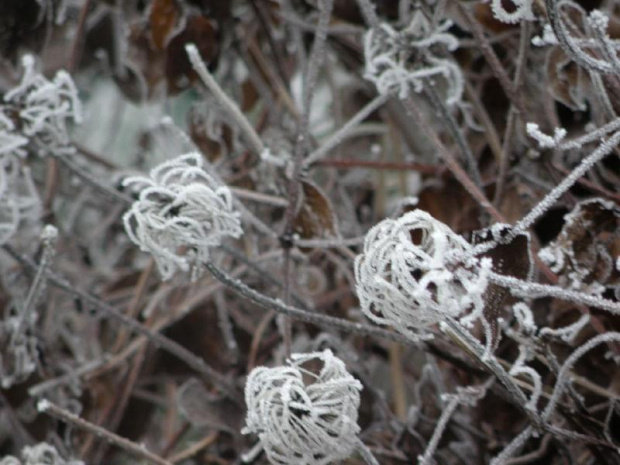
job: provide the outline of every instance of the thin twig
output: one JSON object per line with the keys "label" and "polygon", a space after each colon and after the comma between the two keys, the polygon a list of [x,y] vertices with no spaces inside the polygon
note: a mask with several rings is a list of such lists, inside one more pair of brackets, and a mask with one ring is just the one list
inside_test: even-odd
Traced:
{"label": "thin twig", "polygon": [[173,465],[172,463],[148,451],[144,445],[140,445],[87,421],[47,400],[42,398],[37,405],[38,411],[49,415],[82,430],[90,433],[125,451],[130,454],[158,465]]}

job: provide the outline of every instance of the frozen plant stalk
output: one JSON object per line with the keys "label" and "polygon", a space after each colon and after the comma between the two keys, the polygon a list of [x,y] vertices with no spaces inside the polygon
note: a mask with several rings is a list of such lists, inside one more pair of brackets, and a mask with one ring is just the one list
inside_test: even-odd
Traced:
{"label": "frozen plant stalk", "polygon": [[343,362],[329,350],[321,352],[292,355],[288,366],[271,368],[263,367],[255,368],[248,376],[245,391],[245,396],[248,410],[244,434],[257,434],[270,462],[279,465],[322,465],[346,459],[360,444],[357,436],[360,429],[357,423],[360,400],[361,383],[348,373]]}
{"label": "frozen plant stalk", "polygon": [[448,318],[454,318],[467,327],[483,316],[484,302],[483,297],[488,284],[488,276],[492,264],[489,258],[475,258],[471,252],[472,246],[459,235],[424,211],[417,210],[408,213],[397,219],[386,219],[374,226],[366,235],[363,252],[355,261],[355,274],[361,307],[366,316],[376,323],[390,326],[414,340],[431,338],[427,328]]}
{"label": "frozen plant stalk", "polygon": [[162,164],[152,170],[149,177],[129,177],[122,184],[140,189],[139,197],[124,216],[125,228],[131,240],[143,250],[152,254],[164,279],[168,279],[179,269],[183,271],[189,270],[191,264],[198,266],[208,260],[210,248],[219,246],[224,237],[230,236],[237,238],[243,233],[238,213],[233,209],[233,197],[228,187],[219,184],[202,169],[203,163],[200,153],[189,153]]}

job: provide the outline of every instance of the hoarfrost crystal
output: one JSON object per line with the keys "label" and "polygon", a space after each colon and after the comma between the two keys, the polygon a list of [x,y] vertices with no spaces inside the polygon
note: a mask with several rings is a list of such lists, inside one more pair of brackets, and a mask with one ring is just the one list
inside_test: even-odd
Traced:
{"label": "hoarfrost crystal", "polygon": [[[164,279],[168,279],[178,270],[188,271],[192,263],[198,265],[208,260],[210,248],[219,246],[223,238],[229,236],[237,238],[243,233],[238,214],[233,208],[232,194],[227,187],[219,184],[202,169],[202,157],[197,153],[190,153],[159,165],[151,171],[150,177],[130,177],[123,182],[125,186],[131,185],[140,189],[139,198],[124,216],[125,228],[131,240],[143,250],[152,254]],[[184,247],[188,248],[186,252],[180,251]]]}
{"label": "hoarfrost crystal", "polygon": [[[248,413],[243,434],[257,434],[270,462],[279,465],[321,465],[345,459],[357,448],[359,428],[357,422],[362,384],[346,371],[345,364],[329,350],[321,352],[292,355],[288,366],[271,368],[259,367],[253,370],[248,377],[245,392]],[[316,364],[322,365],[319,369],[312,370]]]}

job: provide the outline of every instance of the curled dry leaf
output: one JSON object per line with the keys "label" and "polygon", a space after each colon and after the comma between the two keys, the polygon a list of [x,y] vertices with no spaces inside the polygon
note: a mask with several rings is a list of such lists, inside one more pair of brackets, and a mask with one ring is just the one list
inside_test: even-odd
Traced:
{"label": "curled dry leaf", "polygon": [[546,71],[548,87],[554,99],[573,110],[585,110],[584,89],[584,80],[582,68],[573,61],[564,53],[560,47],[554,47],[549,50],[546,61]]}
{"label": "curled dry leaf", "polygon": [[556,273],[573,288],[587,290],[591,292],[601,292],[607,287],[614,287],[620,285],[620,273],[618,269],[618,259],[620,255],[620,210],[613,202],[597,198],[579,203],[565,218],[565,224],[556,240],[540,251],[540,257]]}
{"label": "curled dry leaf", "polygon": [[302,197],[300,201],[300,206],[293,222],[294,232],[304,239],[335,237],[338,235],[337,220],[331,202],[322,190],[315,184],[307,180],[301,181],[302,193]]}

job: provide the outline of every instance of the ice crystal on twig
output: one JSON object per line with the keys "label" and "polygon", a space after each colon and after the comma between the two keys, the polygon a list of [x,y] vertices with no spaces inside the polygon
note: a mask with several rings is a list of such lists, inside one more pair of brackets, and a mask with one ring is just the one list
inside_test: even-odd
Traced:
{"label": "ice crystal on twig", "polygon": [[377,29],[370,29],[366,34],[364,39],[365,77],[374,83],[381,94],[387,94],[397,91],[400,98],[408,97],[411,86],[417,93],[434,78],[441,77],[446,81],[448,89],[447,102],[450,105],[460,102],[463,90],[463,77],[459,66],[450,59],[441,57],[433,50],[438,47],[445,47],[449,52],[454,50],[459,46],[456,37],[447,31],[452,25],[450,21],[445,21],[437,26],[433,25],[421,11],[416,11],[408,27],[400,31],[395,30],[391,25],[384,23]]}
{"label": "ice crystal on twig", "polygon": [[448,317],[459,319],[466,326],[483,317],[484,301],[483,296],[488,284],[488,275],[492,264],[489,258],[475,258],[471,253],[471,245],[447,226],[423,211],[415,210],[395,220],[387,219],[374,226],[366,236],[363,253],[355,259],[355,272],[358,295],[362,310],[370,319],[377,323],[394,327],[398,331],[414,339],[430,337],[426,329]]}
{"label": "ice crystal on twig", "polygon": [[343,362],[329,350],[306,354],[292,354],[288,366],[271,368],[259,367],[250,372],[246,385],[245,394],[248,412],[243,434],[256,434],[271,463],[282,465],[320,465],[346,459],[359,444],[357,436],[360,429],[357,423],[360,400],[361,383],[348,373]]}
{"label": "ice crystal on twig", "polygon": [[163,278],[168,279],[178,270],[188,271],[192,263],[198,266],[209,259],[209,249],[218,246],[226,236],[239,237],[242,233],[239,215],[233,208],[233,199],[230,190],[217,182],[203,170],[203,162],[199,153],[190,153],[159,165],[150,172],[150,177],[129,177],[122,184],[140,189],[139,197],[124,216],[124,224],[130,239],[144,251],[151,253],[156,261]]}

